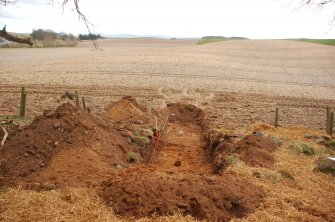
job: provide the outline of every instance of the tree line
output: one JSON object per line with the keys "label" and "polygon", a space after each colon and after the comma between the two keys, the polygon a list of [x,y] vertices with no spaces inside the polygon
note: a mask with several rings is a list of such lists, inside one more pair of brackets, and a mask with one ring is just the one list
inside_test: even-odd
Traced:
{"label": "tree line", "polygon": [[61,40],[66,41],[74,41],[78,39],[71,33],[68,34],[63,32],[57,33],[52,30],[48,29],[47,30],[41,29],[33,30],[33,31],[31,35],[32,40],[47,41]]}
{"label": "tree line", "polygon": [[102,38],[104,38],[99,34],[79,34],[78,38],[81,40],[96,40]]}

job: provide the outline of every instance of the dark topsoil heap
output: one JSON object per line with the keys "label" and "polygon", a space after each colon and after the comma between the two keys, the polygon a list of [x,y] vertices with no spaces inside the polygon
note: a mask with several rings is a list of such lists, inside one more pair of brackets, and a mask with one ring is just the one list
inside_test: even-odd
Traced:
{"label": "dark topsoil heap", "polygon": [[259,206],[261,201],[264,197],[263,191],[258,187],[245,180],[227,175],[223,176],[204,176],[192,174],[169,174],[152,169],[143,169],[135,171],[126,172],[117,179],[107,181],[100,193],[104,200],[112,206],[116,213],[125,216],[133,216],[137,218],[150,215],[171,215],[178,211],[185,215],[191,215],[198,219],[206,219],[209,221],[228,221],[234,217],[242,217],[253,211]]}
{"label": "dark topsoil heap", "polygon": [[17,185],[26,182],[30,183],[39,182],[48,182],[60,186],[66,185],[79,186],[86,186],[102,180],[101,175],[106,172],[107,167],[125,164],[128,160],[130,151],[139,152],[139,148],[131,143],[116,130],[103,120],[80,109],[69,103],[65,103],[56,109],[54,113],[46,111],[43,116],[36,117],[32,124],[26,127],[20,132],[15,135],[9,137],[0,154],[0,185]]}
{"label": "dark topsoil heap", "polygon": [[239,158],[243,161],[248,165],[256,167],[265,167],[269,168],[273,166],[275,161],[274,152],[278,147],[276,143],[272,138],[259,135],[255,134],[249,135],[237,142],[234,142],[235,135],[225,135],[221,133],[214,133],[212,132],[208,134],[207,142],[208,140],[207,147],[209,147],[214,158],[213,164],[215,173],[222,173],[228,165],[227,161],[227,157],[231,155],[237,154]]}

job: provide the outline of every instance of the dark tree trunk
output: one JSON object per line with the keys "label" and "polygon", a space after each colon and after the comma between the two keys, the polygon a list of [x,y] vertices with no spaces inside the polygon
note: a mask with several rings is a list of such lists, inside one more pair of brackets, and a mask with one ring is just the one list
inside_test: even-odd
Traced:
{"label": "dark tree trunk", "polygon": [[31,40],[32,39],[27,39],[16,37],[7,33],[6,30],[6,26],[2,29],[4,30],[0,30],[0,37],[1,37],[9,41],[20,43],[28,44],[32,46],[33,44]]}

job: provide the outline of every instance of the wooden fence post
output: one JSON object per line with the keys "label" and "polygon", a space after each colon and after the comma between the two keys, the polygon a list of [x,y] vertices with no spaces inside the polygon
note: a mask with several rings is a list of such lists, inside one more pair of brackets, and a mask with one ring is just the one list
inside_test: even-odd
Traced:
{"label": "wooden fence post", "polygon": [[87,111],[86,104],[85,97],[82,97],[82,100],[83,108],[86,112]]}
{"label": "wooden fence post", "polygon": [[76,105],[78,108],[80,106],[79,101],[79,96],[78,91],[75,91],[75,95]]}
{"label": "wooden fence post", "polygon": [[334,117],[334,112],[331,112],[330,115],[330,120],[329,127],[330,125],[329,129],[329,133],[331,137],[333,133],[333,129]]}
{"label": "wooden fence post", "polygon": [[274,124],[276,128],[279,126],[279,110],[280,109],[276,108],[275,115],[275,124]]}
{"label": "wooden fence post", "polygon": [[328,133],[329,135],[330,131],[329,128],[330,130],[330,110],[329,106],[327,106],[326,111],[326,133]]}
{"label": "wooden fence post", "polygon": [[21,91],[20,104],[19,116],[21,117],[25,117],[26,103],[26,98],[25,87],[21,87]]}

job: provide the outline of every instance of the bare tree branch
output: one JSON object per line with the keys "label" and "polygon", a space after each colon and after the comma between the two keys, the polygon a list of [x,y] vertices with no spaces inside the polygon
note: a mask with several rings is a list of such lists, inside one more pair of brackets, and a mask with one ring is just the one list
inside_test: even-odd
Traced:
{"label": "bare tree branch", "polygon": [[6,26],[3,26],[5,27],[1,30],[0,31],[0,37],[1,37],[9,41],[17,42],[18,43],[22,43],[32,45],[34,44],[32,42],[31,39],[27,39],[16,37],[12,35],[7,33],[6,28]]}
{"label": "bare tree branch", "polygon": [[6,6],[7,5],[14,4],[18,1],[16,0],[0,0],[0,5]]}
{"label": "bare tree branch", "polygon": [[[92,30],[91,32],[91,27],[93,27],[93,25],[86,17],[81,11],[79,5],[79,0],[63,0],[62,6],[64,11],[64,9],[65,5],[69,3],[69,1],[73,1],[74,7],[75,5],[75,10],[79,16],[78,19],[83,21],[84,22],[89,34],[89,36],[92,36],[91,40],[93,44],[96,49],[98,48],[98,44],[96,40],[93,39]],[[7,33],[5,27],[4,28],[1,32],[0,30],[0,37],[2,37],[10,41],[18,42],[21,43],[25,43],[30,45],[34,44],[31,41],[31,40],[26,39],[18,38]],[[17,3],[19,0],[0,0],[0,5],[7,6],[5,5],[13,4]],[[53,0],[50,0],[50,4],[53,4]]]}
{"label": "bare tree branch", "polygon": [[[81,11],[79,5],[79,0],[73,0],[74,6],[75,4],[75,9],[78,15],[78,19],[83,21],[84,22],[86,27],[90,37],[92,34],[91,28],[93,25],[86,17]],[[96,40],[92,39],[94,38],[92,37],[91,40],[93,44],[96,49],[98,48],[98,44]],[[63,10],[64,10],[65,5],[70,1],[68,0],[64,0],[62,4]]]}
{"label": "bare tree branch", "polygon": [[[300,0],[302,5],[304,6],[306,5],[313,6],[321,10],[322,9],[327,6],[330,6],[331,4],[335,5],[335,0]],[[332,21],[333,25],[335,25],[335,11],[334,9],[334,13]]]}

